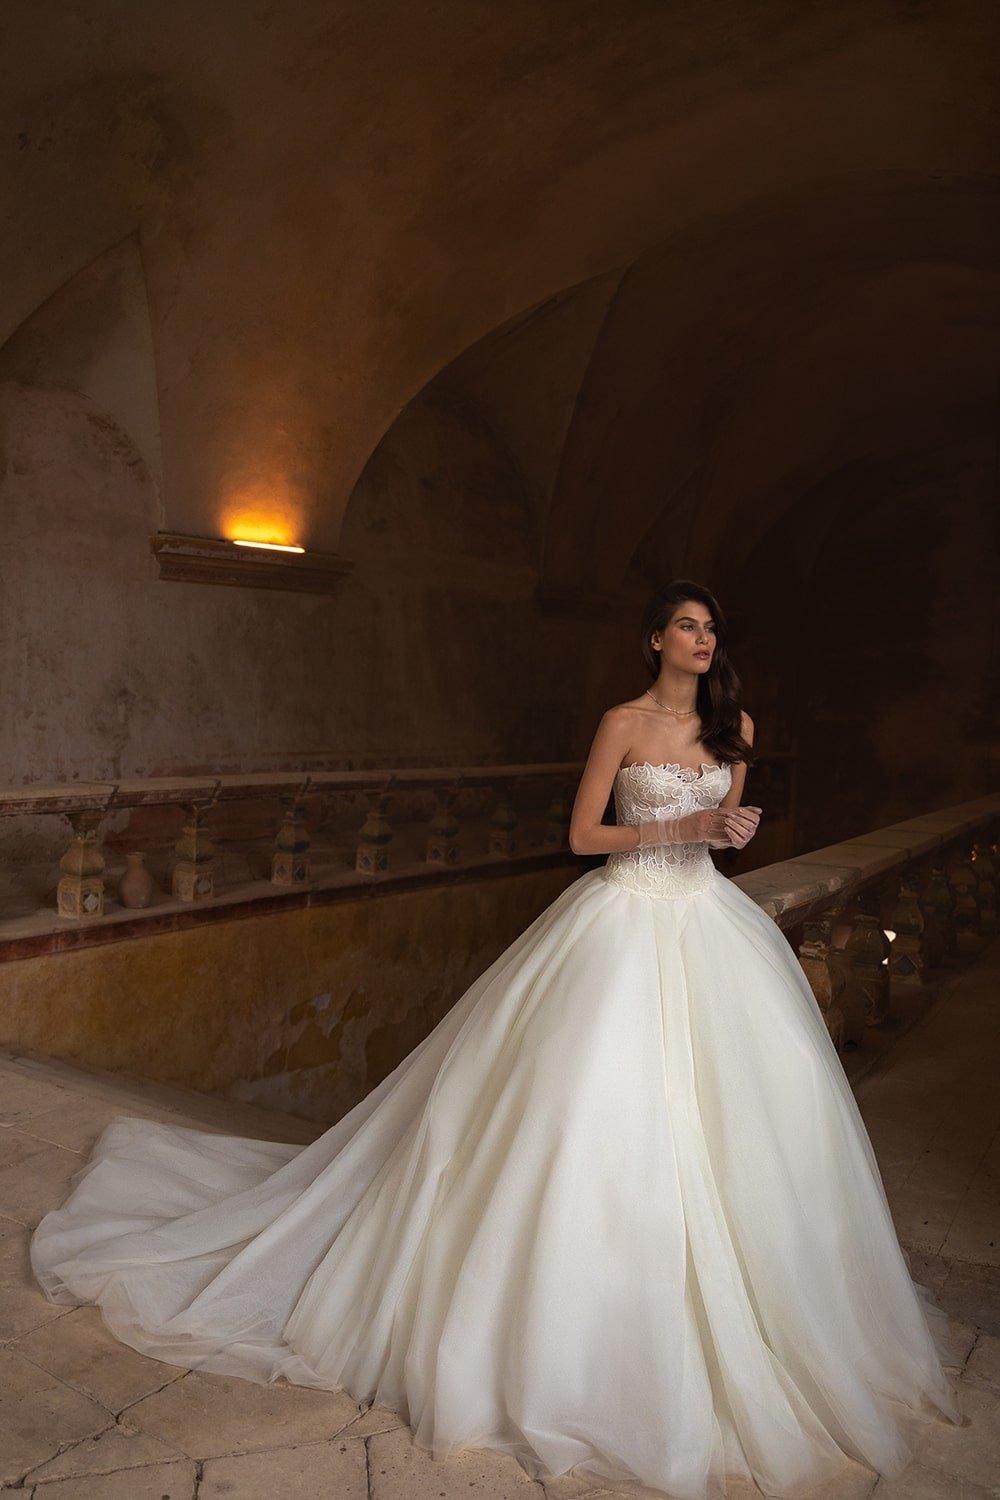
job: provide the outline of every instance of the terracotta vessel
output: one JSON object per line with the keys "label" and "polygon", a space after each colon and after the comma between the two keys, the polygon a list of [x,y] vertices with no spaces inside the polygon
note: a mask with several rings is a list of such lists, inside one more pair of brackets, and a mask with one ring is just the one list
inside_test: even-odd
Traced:
{"label": "terracotta vessel", "polygon": [[131,852],[126,854],[126,869],[118,888],[119,899],[125,908],[138,909],[149,907],[155,890],[153,879],[145,865],[145,854],[141,852]]}

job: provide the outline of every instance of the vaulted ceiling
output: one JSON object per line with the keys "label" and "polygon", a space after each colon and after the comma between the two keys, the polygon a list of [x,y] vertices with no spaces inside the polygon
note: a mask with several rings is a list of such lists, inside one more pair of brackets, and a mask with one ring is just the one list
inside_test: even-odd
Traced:
{"label": "vaulted ceiling", "polygon": [[535,517],[542,588],[550,597],[612,593],[645,557],[679,568],[738,571],[768,530],[831,473],[946,430],[995,424],[998,293],[996,86],[997,7],[979,0],[845,0],[831,5],[645,0],[436,4],[429,0],[144,5],[98,0],[70,7],[17,0],[5,7],[0,185],[13,225],[0,244],[0,343],[125,242],[137,244],[155,419],[135,417],[157,459],[165,527],[213,537],[253,528],[335,551],[356,479],[395,419],[431,383],[469,400],[505,439]]}
{"label": "vaulted ceiling", "polygon": [[732,580],[773,523],[796,513],[826,476],[855,462],[907,452],[975,428],[996,429],[1000,287],[998,199],[991,180],[896,172],[831,181],[793,195],[775,194],[726,217],[707,220],[647,251],[613,279],[596,278],[477,344],[436,379],[434,387],[470,397],[503,436],[543,517],[541,568],[545,594],[615,595],[640,549],[660,571]]}

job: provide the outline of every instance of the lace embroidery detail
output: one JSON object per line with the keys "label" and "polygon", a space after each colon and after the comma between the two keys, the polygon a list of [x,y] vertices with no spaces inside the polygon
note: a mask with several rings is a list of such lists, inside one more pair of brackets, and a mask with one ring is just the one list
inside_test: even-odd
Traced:
{"label": "lace embroidery detail", "polygon": [[[732,782],[730,766],[703,762],[698,770],[675,763],[657,764],[639,761],[619,768],[613,786],[617,823],[634,825],[661,816],[677,817],[718,806]],[[610,854],[604,867],[604,878],[636,894],[659,898],[675,898],[703,891],[718,876],[706,843],[684,843],[647,847]]]}

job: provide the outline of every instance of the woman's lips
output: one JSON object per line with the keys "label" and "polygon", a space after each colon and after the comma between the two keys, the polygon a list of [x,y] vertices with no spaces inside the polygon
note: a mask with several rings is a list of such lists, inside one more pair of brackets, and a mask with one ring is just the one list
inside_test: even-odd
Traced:
{"label": "woman's lips", "polygon": [[710,653],[707,651],[700,651],[695,653],[695,656],[702,659],[707,659],[710,657]]}

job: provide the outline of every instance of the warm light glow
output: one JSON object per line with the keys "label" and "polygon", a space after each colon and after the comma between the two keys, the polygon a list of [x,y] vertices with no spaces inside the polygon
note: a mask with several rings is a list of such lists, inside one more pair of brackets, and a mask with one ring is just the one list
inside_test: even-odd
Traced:
{"label": "warm light glow", "polygon": [[304,553],[304,546],[260,541],[237,538],[232,538],[233,545],[244,547],[268,550],[275,550],[293,553]]}
{"label": "warm light glow", "polygon": [[[884,934],[890,943],[892,943],[896,936],[896,932],[889,929],[884,929]],[[888,966],[889,962],[888,956],[882,960],[882,966]]]}
{"label": "warm light glow", "polygon": [[234,474],[224,483],[219,506],[217,535],[233,542],[238,540],[240,544],[268,544],[272,547],[297,548],[303,536],[311,533],[304,508],[304,497],[281,472],[262,472],[251,478]]}

